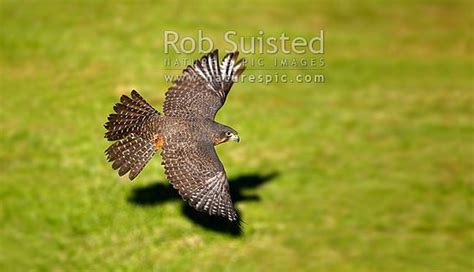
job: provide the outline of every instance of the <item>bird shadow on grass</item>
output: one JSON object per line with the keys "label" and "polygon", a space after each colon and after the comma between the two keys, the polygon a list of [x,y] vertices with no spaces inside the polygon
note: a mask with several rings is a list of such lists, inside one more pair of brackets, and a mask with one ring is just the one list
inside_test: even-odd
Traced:
{"label": "bird shadow on grass", "polygon": [[[167,182],[156,182],[146,186],[134,189],[128,198],[128,202],[138,206],[155,206],[170,201],[183,201],[176,190]],[[273,179],[279,174],[275,172],[266,175],[252,174],[242,175],[229,180],[231,195],[234,205],[241,201],[260,201],[260,196],[247,192],[259,187]],[[211,216],[205,213],[196,211],[187,204],[183,202],[182,211],[183,215],[195,223],[209,230],[227,234],[234,236],[240,236],[242,232],[241,222],[235,223],[231,223],[221,217]],[[242,218],[241,212],[237,210],[239,217]]]}

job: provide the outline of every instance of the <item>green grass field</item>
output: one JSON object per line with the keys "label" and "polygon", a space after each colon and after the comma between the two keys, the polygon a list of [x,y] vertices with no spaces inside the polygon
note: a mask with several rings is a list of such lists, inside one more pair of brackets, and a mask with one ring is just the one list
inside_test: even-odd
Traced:
{"label": "green grass field", "polygon": [[[241,1],[194,4],[183,1],[165,1],[160,3],[91,1],[69,4],[58,1],[10,1],[0,0],[0,157],[1,165],[0,198],[0,271],[116,271],[430,271],[472,271],[474,250],[473,187],[474,176],[473,5],[470,1],[256,1]],[[219,146],[218,151],[228,173],[236,205],[245,223],[241,234],[200,217],[179,200],[165,179],[160,157],[156,156],[133,183],[119,177],[106,161],[103,153],[108,144],[103,137],[106,118],[119,96],[135,88],[160,110],[168,84],[163,77],[163,31],[174,30],[187,35],[195,35],[198,28],[217,40],[216,48],[225,45],[218,39],[229,29],[249,36],[260,30],[277,36],[281,32],[308,37],[325,30],[325,84],[270,83],[237,83],[217,119],[239,130],[242,142]]]}

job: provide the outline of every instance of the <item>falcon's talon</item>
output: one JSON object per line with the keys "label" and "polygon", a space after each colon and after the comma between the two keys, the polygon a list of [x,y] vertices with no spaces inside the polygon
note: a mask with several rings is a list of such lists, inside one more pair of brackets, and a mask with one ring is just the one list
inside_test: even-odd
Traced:
{"label": "falcon's talon", "polygon": [[157,150],[161,149],[165,173],[172,185],[187,202],[196,209],[226,218],[230,221],[238,221],[239,219],[231,200],[228,181],[224,168],[217,155],[213,146],[229,141],[240,141],[238,134],[234,129],[213,121],[217,111],[222,107],[231,88],[237,78],[245,69],[243,59],[237,60],[238,52],[228,54],[219,63],[218,51],[214,50],[184,70],[182,75],[167,92],[163,108],[164,116],[155,110],[137,91],[132,90],[130,97],[123,95],[114,107],[115,113],[109,115],[108,120],[104,126],[107,130],[105,137],[110,141],[116,141],[106,151],[107,158],[112,164],[113,169],[117,169],[120,176],[129,172],[129,177],[132,181],[141,171]]}

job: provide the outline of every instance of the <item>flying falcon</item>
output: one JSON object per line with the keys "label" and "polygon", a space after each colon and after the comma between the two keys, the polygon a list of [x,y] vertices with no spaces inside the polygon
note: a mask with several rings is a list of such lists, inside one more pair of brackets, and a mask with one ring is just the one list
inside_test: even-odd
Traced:
{"label": "flying falcon", "polygon": [[114,108],[115,113],[110,114],[105,125],[106,130],[105,137],[110,141],[115,141],[105,152],[109,162],[113,162],[112,167],[121,176],[129,173],[130,180],[134,179],[141,171],[157,150],[161,149],[162,163],[165,169],[165,175],[184,200],[197,210],[226,218],[230,221],[238,221],[238,216],[232,204],[226,172],[213,146],[229,141],[239,142],[238,133],[233,129],[214,120],[217,111],[222,107],[233,84],[245,68],[243,59],[238,60],[238,52],[227,54],[220,63],[217,49],[216,50],[195,61],[193,65],[184,69],[182,74],[167,91],[163,108],[163,115],[153,108],[137,91],[133,90],[130,97],[123,95]]}

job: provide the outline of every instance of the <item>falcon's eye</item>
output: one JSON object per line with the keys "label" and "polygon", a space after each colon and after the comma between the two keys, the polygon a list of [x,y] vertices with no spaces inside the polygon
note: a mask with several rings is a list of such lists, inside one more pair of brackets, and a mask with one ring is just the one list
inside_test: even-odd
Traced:
{"label": "falcon's eye", "polygon": [[226,131],[226,136],[230,137],[231,135],[232,137],[233,133],[229,131],[227,133]]}

